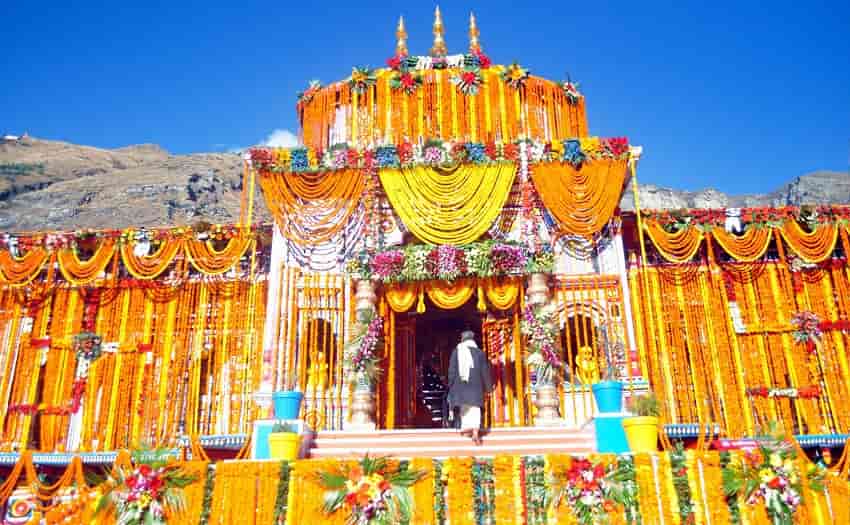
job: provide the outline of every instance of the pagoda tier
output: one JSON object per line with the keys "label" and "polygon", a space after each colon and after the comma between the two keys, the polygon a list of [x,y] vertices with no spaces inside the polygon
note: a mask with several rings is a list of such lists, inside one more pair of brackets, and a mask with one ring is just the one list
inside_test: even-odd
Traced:
{"label": "pagoda tier", "polygon": [[[584,98],[576,93],[567,93],[563,84],[525,74],[517,83],[506,79],[514,66],[479,67],[477,55],[458,55],[437,60],[430,57],[406,57],[391,59],[392,68],[373,71],[355,68],[352,78],[323,87],[313,86],[300,96],[298,115],[305,145],[320,150],[342,143],[361,147],[379,143],[422,142],[433,139],[473,142],[509,142],[525,138],[548,142],[588,135]],[[466,89],[463,77],[476,83],[472,89]]]}

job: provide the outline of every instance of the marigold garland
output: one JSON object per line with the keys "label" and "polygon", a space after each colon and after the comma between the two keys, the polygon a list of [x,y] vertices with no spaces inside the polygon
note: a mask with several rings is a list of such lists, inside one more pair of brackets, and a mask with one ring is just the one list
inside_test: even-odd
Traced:
{"label": "marigold garland", "polygon": [[531,179],[545,207],[552,215],[563,232],[588,238],[600,231],[611,219],[619,203],[620,195],[626,174],[626,161],[608,159],[585,162],[579,170],[568,163],[544,163],[531,167]]}
{"label": "marigold garland", "polygon": [[476,240],[487,231],[499,215],[507,199],[517,171],[513,164],[495,164],[491,165],[460,165],[453,169],[441,170],[424,167],[405,169],[384,169],[379,171],[381,182],[393,207],[407,228],[418,238],[426,242],[437,244],[466,244]]}

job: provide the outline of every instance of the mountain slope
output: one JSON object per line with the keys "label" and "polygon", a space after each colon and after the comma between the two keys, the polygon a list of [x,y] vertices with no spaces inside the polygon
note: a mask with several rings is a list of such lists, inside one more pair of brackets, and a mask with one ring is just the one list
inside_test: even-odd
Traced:
{"label": "mountain slope", "polygon": [[[68,230],[82,228],[103,228],[118,229],[133,226],[167,226],[189,224],[202,220],[214,223],[227,223],[238,221],[242,186],[242,164],[239,155],[226,153],[172,155],[158,146],[145,144],[110,150],[28,137],[0,144],[0,231]],[[843,172],[819,171],[802,176],[770,193],[758,195],[728,195],[713,189],[692,192],[647,185],[640,187],[641,208],[694,208],[737,206],[779,206],[812,203],[850,204],[850,174]],[[271,220],[258,188],[255,195],[254,221]],[[634,207],[630,188],[622,199],[622,209],[629,210]]]}

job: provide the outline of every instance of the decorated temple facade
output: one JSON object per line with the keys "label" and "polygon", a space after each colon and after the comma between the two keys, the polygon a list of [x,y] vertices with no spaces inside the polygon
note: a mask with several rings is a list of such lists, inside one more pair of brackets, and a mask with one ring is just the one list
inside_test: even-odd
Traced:
{"label": "decorated temple facade", "polygon": [[314,82],[299,96],[298,109],[304,147],[251,150],[249,165],[276,220],[266,324],[263,399],[276,390],[296,388],[306,393],[306,411],[325,429],[341,429],[351,422],[351,383],[354,372],[346,361],[346,342],[352,340],[357,311],[373,309],[382,321],[377,360],[382,373],[376,381],[374,423],[383,429],[438,426],[440,408],[428,396],[425,375],[445,379],[448,358],[462,329],[472,329],[492,361],[497,388],[486,411],[490,426],[521,426],[535,423],[537,378],[525,361],[523,322],[536,306],[552,305],[557,327],[552,358],[565,365],[558,371],[558,414],[572,425],[583,425],[593,412],[588,386],[605,374],[640,384],[624,250],[617,206],[638,156],[625,139],[588,137],[584,98],[573,81],[555,82],[534,76],[519,64],[497,66],[484,54],[473,15],[470,21],[470,46],[466,54],[447,54],[438,11],[433,53],[423,56],[408,55],[403,20],[398,23],[396,52],[382,69],[353,68],[350,78],[327,85]]}
{"label": "decorated temple facade", "polygon": [[[5,505],[2,523],[114,523],[93,517],[95,504],[111,483],[127,494],[141,486],[148,503],[163,499],[146,479],[169,484],[164,472],[127,453],[143,444],[163,448],[173,471],[186,476],[184,514],[156,515],[166,523],[367,523],[365,506],[404,494],[409,524],[552,523],[740,524],[849,523],[850,427],[850,339],[850,207],[821,207],[700,210],[641,210],[636,171],[642,151],[623,138],[591,137],[578,83],[537,78],[519,64],[494,65],[484,52],[476,20],[470,17],[468,52],[450,55],[438,9],[428,55],[409,54],[403,20],[396,27],[396,50],[382,69],[354,67],[349,78],[325,86],[313,81],[297,99],[303,146],[253,149],[244,157],[243,209],[237,224],[6,234],[0,240],[0,503]],[[462,330],[472,330],[490,361],[495,387],[484,408],[485,443],[478,447],[445,427],[445,380],[449,356]],[[624,440],[625,411],[600,409],[590,390],[606,382],[623,386],[614,401],[658,398],[658,406],[625,408],[649,418],[650,438],[643,448]],[[271,431],[283,421],[289,431],[305,445],[283,461],[270,460]],[[275,395],[304,394],[296,418],[279,418],[270,406]],[[252,224],[255,190],[261,191],[275,223]],[[107,465],[125,481],[91,484],[84,475]],[[619,204],[627,184],[633,184],[635,212],[621,212]],[[384,451],[391,458],[362,457],[366,449]]]}

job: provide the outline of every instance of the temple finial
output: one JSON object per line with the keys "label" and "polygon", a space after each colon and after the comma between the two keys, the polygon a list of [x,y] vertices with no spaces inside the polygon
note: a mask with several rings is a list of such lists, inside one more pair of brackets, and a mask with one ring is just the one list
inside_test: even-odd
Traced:
{"label": "temple finial", "polygon": [[395,34],[397,39],[396,50],[396,56],[408,56],[407,39],[408,35],[406,32],[404,23],[403,16],[400,16],[398,23],[397,29]]}
{"label": "temple finial", "polygon": [[474,13],[470,13],[470,18],[469,33],[470,43],[469,50],[471,54],[478,54],[482,52],[482,50],[479,39],[480,32],[476,24],[476,19]]}
{"label": "temple finial", "polygon": [[447,55],[447,49],[444,37],[444,28],[439,7],[438,5],[435,10],[435,20],[433,26],[434,41],[432,49],[430,51],[430,56],[438,57]]}

